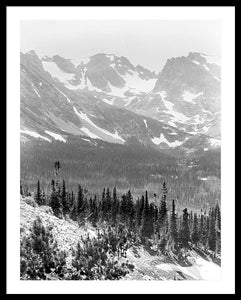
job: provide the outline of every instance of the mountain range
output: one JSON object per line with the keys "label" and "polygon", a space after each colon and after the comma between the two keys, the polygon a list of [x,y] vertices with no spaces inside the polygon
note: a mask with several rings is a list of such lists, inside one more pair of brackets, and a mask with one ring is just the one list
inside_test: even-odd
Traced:
{"label": "mountain range", "polygon": [[157,74],[139,65],[135,66],[125,57],[102,53],[83,59],[67,59],[57,55],[51,57],[47,56],[39,57],[33,50],[26,53],[21,53],[20,95],[21,107],[21,142],[25,143],[35,139],[40,139],[49,143],[56,140],[66,143],[73,137],[96,147],[100,141],[118,144],[126,144],[139,143],[159,149],[167,149],[179,147],[189,149],[198,145],[204,149],[220,146],[220,124],[221,70],[219,65],[212,62],[212,57],[201,53],[191,52],[185,57],[176,57],[168,59],[163,69]]}

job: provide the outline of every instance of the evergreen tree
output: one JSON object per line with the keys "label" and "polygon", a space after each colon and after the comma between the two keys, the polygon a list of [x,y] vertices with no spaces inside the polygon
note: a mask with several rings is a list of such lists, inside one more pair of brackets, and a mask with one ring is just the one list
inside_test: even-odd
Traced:
{"label": "evergreen tree", "polygon": [[178,237],[177,222],[177,218],[175,210],[175,201],[173,198],[172,207],[172,211],[170,223],[170,234],[174,244],[174,247],[175,249],[178,244]]}
{"label": "evergreen tree", "polygon": [[135,214],[133,202],[133,198],[130,190],[129,190],[126,195],[126,211],[128,222],[129,227],[130,225],[130,229],[133,229],[134,227],[134,222],[135,222],[134,218]]}
{"label": "evergreen tree", "polygon": [[188,214],[187,209],[186,207],[183,211],[183,220],[182,222],[180,231],[179,236],[180,245],[181,247],[186,249],[189,248],[190,235],[188,219]]}
{"label": "evergreen tree", "polygon": [[54,168],[55,180],[56,178],[55,183],[57,191],[57,192],[60,196],[59,182],[60,172],[60,162],[58,161],[56,161],[54,165]]}
{"label": "evergreen tree", "polygon": [[166,199],[164,196],[161,202],[161,206],[159,211],[158,222],[158,227],[161,233],[161,236],[164,236],[166,234],[167,230],[167,210]]}
{"label": "evergreen tree", "polygon": [[43,204],[42,201],[42,196],[40,187],[40,183],[38,179],[37,185],[37,189],[34,199],[35,197],[35,200],[38,205],[42,205]]}
{"label": "evergreen tree", "polygon": [[66,191],[66,187],[65,182],[63,179],[62,186],[62,190],[61,197],[63,209],[63,214],[65,215],[69,213],[69,206],[67,194]]}
{"label": "evergreen tree", "polygon": [[209,249],[214,252],[216,251],[216,237],[215,222],[216,224],[215,219],[215,213],[214,209],[211,209],[211,211],[209,221],[209,230],[208,241]]}
{"label": "evergreen tree", "polygon": [[218,202],[217,203],[215,209],[215,218],[217,221],[217,229],[220,230],[221,230],[221,213],[220,208]]}
{"label": "evergreen tree", "polygon": [[136,205],[136,225],[138,229],[141,227],[142,222],[143,208],[144,210],[145,199],[143,195],[142,194],[141,199],[138,199]]}
{"label": "evergreen tree", "polygon": [[101,217],[102,221],[106,220],[106,214],[107,210],[106,205],[106,191],[104,187],[102,192],[101,207]]}
{"label": "evergreen tree", "polygon": [[93,226],[96,226],[99,218],[98,206],[97,199],[96,195],[95,194],[92,204],[92,214],[91,218]]}
{"label": "evergreen tree", "polygon": [[153,233],[154,233],[153,222],[152,218],[151,217],[149,204],[148,199],[148,195],[146,190],[145,195],[145,200],[144,207],[142,215],[142,219],[141,234],[144,237],[150,238]]}
{"label": "evergreen tree", "polygon": [[216,224],[215,222],[216,238],[216,250],[219,251],[221,250],[221,213],[220,208],[218,203],[217,202],[215,209],[215,216]]}
{"label": "evergreen tree", "polygon": [[23,197],[24,192],[23,194],[23,187],[20,181],[20,193]]}
{"label": "evergreen tree", "polygon": [[122,195],[121,197],[120,210],[120,219],[122,223],[126,223],[127,219],[127,199],[126,195]]}
{"label": "evergreen tree", "polygon": [[167,200],[166,199],[168,193],[168,190],[166,186],[166,185],[165,181],[163,184],[162,191],[163,197],[162,195],[163,200]]}
{"label": "evergreen tree", "polygon": [[62,217],[62,204],[59,196],[57,192],[56,191],[55,186],[55,182],[53,179],[51,182],[52,189],[50,199],[50,205],[52,208],[55,215],[55,216],[60,217]]}
{"label": "evergreen tree", "polygon": [[47,201],[46,196],[44,190],[42,192],[42,205],[46,205],[47,203],[46,204]]}
{"label": "evergreen tree", "polygon": [[106,220],[108,221],[110,220],[112,204],[111,201],[112,203],[111,198],[111,194],[109,188],[110,187],[107,187],[105,201],[105,206]]}
{"label": "evergreen tree", "polygon": [[82,185],[78,185],[78,190],[77,201],[76,210],[77,218],[81,218],[83,217],[84,205],[84,197],[83,190],[81,186]]}
{"label": "evergreen tree", "polygon": [[191,239],[192,237],[192,241],[196,247],[199,240],[198,224],[198,220],[196,212],[194,215],[194,219],[193,226],[192,234]]}
{"label": "evergreen tree", "polygon": [[204,221],[205,223],[204,217],[204,215],[201,209],[200,223],[199,226],[199,237],[200,241],[204,246],[205,244],[205,226]]}
{"label": "evergreen tree", "polygon": [[116,221],[117,216],[119,209],[119,201],[117,197],[117,192],[116,187],[113,188],[113,192],[112,194],[113,200],[111,212],[112,218],[112,223]]}
{"label": "evergreen tree", "polygon": [[39,280],[42,279],[46,280],[47,279],[63,279],[64,275],[66,272],[66,256],[65,252],[59,250],[56,240],[54,238],[50,227],[44,227],[40,218],[38,217],[34,220],[30,235],[26,236],[21,240],[20,251],[21,262],[20,263],[20,273],[21,279]]}

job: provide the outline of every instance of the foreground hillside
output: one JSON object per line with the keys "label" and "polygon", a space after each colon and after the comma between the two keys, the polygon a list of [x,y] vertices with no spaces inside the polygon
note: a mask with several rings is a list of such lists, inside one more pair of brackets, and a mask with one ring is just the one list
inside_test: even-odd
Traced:
{"label": "foreground hillside", "polygon": [[[120,279],[129,280],[183,280],[187,279],[192,280],[218,280],[220,276],[220,259],[216,255],[215,262],[211,259],[209,253],[197,248],[189,251],[185,261],[180,259],[171,252],[162,253],[154,246],[144,245],[137,241],[135,244],[130,244],[125,252],[118,259],[119,264],[125,263],[128,266],[132,266],[123,275]],[[78,243],[82,246],[85,239],[87,238],[91,240],[96,238],[98,234],[98,229],[93,227],[91,224],[86,222],[79,227],[78,222],[68,219],[60,219],[53,214],[51,207],[47,206],[40,206],[30,197],[21,197],[20,202],[20,218],[21,240],[30,235],[35,220],[39,216],[45,228],[51,226],[54,239],[56,240],[59,248],[66,253],[66,259],[67,269],[71,268],[71,262],[73,258],[73,249],[77,247]]]}

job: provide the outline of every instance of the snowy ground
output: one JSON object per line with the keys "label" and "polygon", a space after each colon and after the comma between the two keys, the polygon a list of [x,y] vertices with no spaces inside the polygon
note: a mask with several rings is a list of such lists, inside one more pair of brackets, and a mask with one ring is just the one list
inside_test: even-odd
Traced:
{"label": "snowy ground", "polygon": [[127,251],[127,258],[135,267],[135,271],[125,277],[126,280],[130,279],[141,280],[202,280],[213,281],[220,280],[221,276],[221,267],[217,264],[207,257],[203,257],[199,255],[196,251],[190,251],[187,260],[189,264],[187,265],[181,264],[176,261],[173,257],[169,257],[157,255],[153,253],[150,253],[142,247],[138,248],[134,248]]}

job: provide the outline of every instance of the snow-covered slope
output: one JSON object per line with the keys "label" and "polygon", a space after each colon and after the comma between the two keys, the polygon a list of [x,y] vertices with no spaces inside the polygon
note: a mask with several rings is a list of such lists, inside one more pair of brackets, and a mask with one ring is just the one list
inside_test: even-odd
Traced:
{"label": "snow-covered slope", "polygon": [[168,257],[163,255],[157,254],[156,251],[152,251],[148,250],[141,246],[142,247],[133,247],[127,251],[127,259],[133,264],[135,268],[133,273],[126,275],[125,279],[128,280],[132,279],[133,280],[205,280],[210,281],[215,280],[219,280],[221,275],[221,269],[220,265],[216,263],[211,259],[209,255],[202,250],[198,249],[198,252],[194,250],[189,251],[186,261],[186,265],[178,261],[175,255],[169,256]]}
{"label": "snow-covered slope", "polygon": [[91,91],[104,92],[111,96],[126,98],[126,93],[135,94],[146,93],[151,91],[155,85],[157,76],[155,74],[140,66],[135,67],[124,57],[118,57],[112,54],[98,54],[91,57],[83,59],[65,59],[57,55],[50,57],[44,56],[41,60],[45,71],[65,85],[66,88],[73,90],[85,89]]}
{"label": "snow-covered slope", "polygon": [[220,114],[221,92],[221,73],[220,66],[208,60],[209,56],[200,53],[190,52],[187,57],[179,57],[168,59],[163,69],[159,75],[155,85],[152,91],[144,95],[139,95],[127,105],[128,109],[142,115],[149,116],[163,122],[192,134],[206,134],[212,137],[220,138]]}

